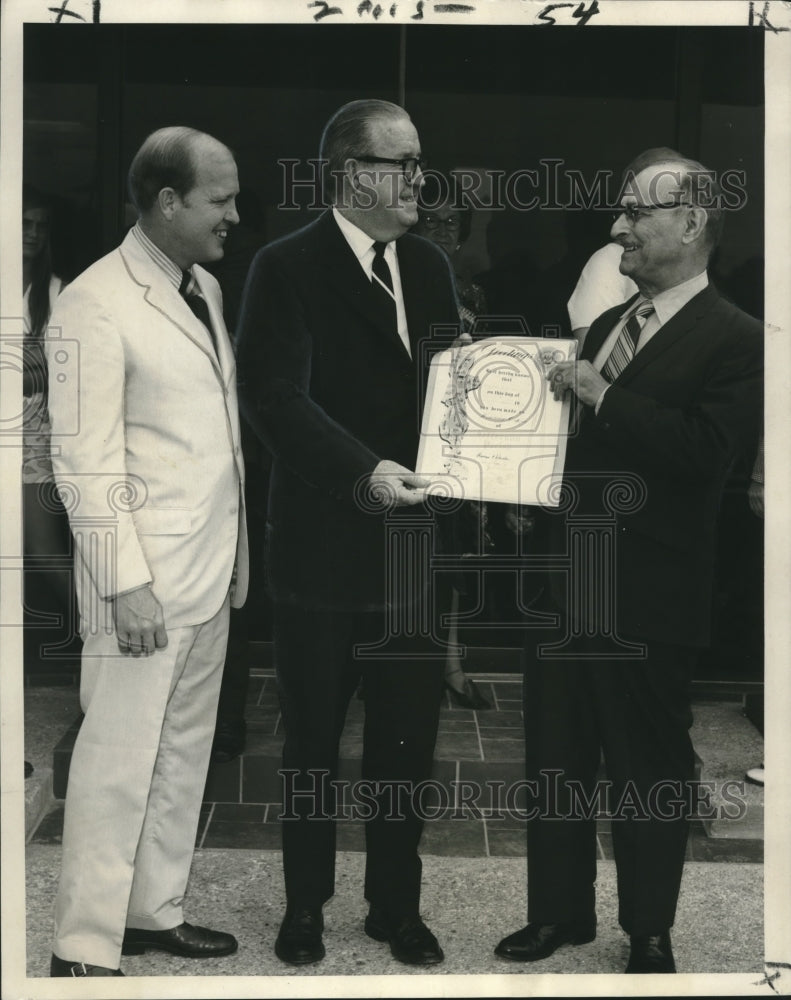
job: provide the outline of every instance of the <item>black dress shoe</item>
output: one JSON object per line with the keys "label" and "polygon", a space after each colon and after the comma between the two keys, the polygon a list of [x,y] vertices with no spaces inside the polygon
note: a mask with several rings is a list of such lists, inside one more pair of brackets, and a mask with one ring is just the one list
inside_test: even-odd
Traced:
{"label": "black dress shoe", "polygon": [[669,932],[666,931],[658,935],[634,935],[630,937],[630,956],[625,972],[629,974],[675,973],[676,969]]}
{"label": "black dress shoe", "polygon": [[559,947],[565,944],[583,944],[594,940],[596,933],[596,924],[595,920],[588,922],[572,922],[553,924],[530,923],[524,928],[501,940],[495,949],[495,954],[506,959],[523,962],[540,960],[549,956]]}
{"label": "black dress shoe", "polygon": [[134,928],[126,928],[122,946],[122,954],[129,955],[142,954],[148,949],[165,951],[175,955],[191,958],[207,958],[229,955],[237,951],[238,941],[230,934],[214,931],[198,926],[193,926],[185,922],[175,928],[164,930],[150,930]]}
{"label": "black dress shoe", "polygon": [[325,957],[325,949],[322,941],[323,919],[321,907],[296,907],[287,909],[275,943],[275,953],[280,960],[289,964],[302,965],[317,962]]}
{"label": "black dress shoe", "polygon": [[244,719],[232,720],[217,719],[211,754],[211,763],[228,763],[240,756],[244,752],[246,745],[246,723]]}
{"label": "black dress shoe", "polygon": [[124,976],[120,969],[112,969],[100,966],[87,964],[81,962],[75,963],[64,960],[53,954],[51,958],[50,971],[50,977],[90,977],[113,976]]}
{"label": "black dress shoe", "polygon": [[444,954],[436,938],[418,915],[403,917],[391,920],[378,908],[371,906],[364,927],[365,933],[375,940],[389,942],[392,955],[400,962],[410,965],[432,965],[444,961]]}

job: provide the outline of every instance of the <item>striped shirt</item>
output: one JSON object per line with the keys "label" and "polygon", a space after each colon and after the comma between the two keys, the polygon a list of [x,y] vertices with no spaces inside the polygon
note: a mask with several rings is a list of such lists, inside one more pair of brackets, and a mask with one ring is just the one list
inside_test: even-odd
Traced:
{"label": "striped shirt", "polygon": [[[133,226],[132,233],[150,258],[164,273],[177,290],[180,290],[184,273],[180,267],[176,264],[146,235],[138,222]],[[190,276],[190,280],[186,290],[186,294],[199,294],[199,288],[190,268],[187,272]]]}

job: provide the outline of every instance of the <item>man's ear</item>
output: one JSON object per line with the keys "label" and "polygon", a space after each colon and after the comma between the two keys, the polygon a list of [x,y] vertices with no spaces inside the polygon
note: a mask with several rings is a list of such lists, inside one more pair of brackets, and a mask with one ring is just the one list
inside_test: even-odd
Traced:
{"label": "man's ear", "polygon": [[693,206],[688,210],[686,226],[681,240],[685,243],[692,243],[699,239],[702,235],[705,229],[708,218],[708,214],[706,210],[697,206]]}
{"label": "man's ear", "polygon": [[353,190],[359,190],[361,185],[358,175],[359,160],[353,158],[348,158],[344,164],[344,178]]}
{"label": "man's ear", "polygon": [[168,219],[171,219],[181,199],[172,187],[165,187],[158,192],[157,199],[157,204],[163,216]]}

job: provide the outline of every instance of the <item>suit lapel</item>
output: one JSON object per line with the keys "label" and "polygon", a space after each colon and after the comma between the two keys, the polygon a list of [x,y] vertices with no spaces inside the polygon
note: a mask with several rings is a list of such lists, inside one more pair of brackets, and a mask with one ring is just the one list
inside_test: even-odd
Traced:
{"label": "suit lapel", "polygon": [[[320,236],[321,246],[319,263],[329,271],[332,288],[357,312],[365,318],[373,328],[372,333],[404,360],[409,362],[409,357],[398,334],[383,322],[381,313],[375,299],[371,286],[357,258],[334,220],[330,209],[316,223]],[[403,270],[401,274],[402,289],[407,288]],[[411,330],[411,322],[407,311],[407,321]],[[399,258],[399,271],[402,266]]]}
{"label": "suit lapel", "polygon": [[194,273],[204,299],[207,303],[212,324],[216,351],[212,351],[218,361],[225,383],[234,372],[235,360],[230,338],[227,334],[224,319],[221,312],[219,304],[205,284],[204,278],[205,274],[201,269],[196,269]]}
{"label": "suit lapel", "polygon": [[[211,337],[194,315],[184,299],[170,282],[160,268],[153,262],[140,245],[134,236],[130,231],[121,245],[120,252],[132,280],[141,287],[145,302],[171,322],[200,350],[206,354],[219,374],[221,373],[220,363],[211,341]],[[210,302],[210,315],[215,319]]]}
{"label": "suit lapel", "polygon": [[582,351],[579,360],[593,360],[620,317],[627,309],[631,307],[638,297],[638,293],[624,303],[608,310],[593,322],[585,338]]}
{"label": "suit lapel", "polygon": [[[693,328],[718,299],[719,294],[714,286],[710,284],[693,298],[686,305],[658,330],[645,346],[633,358],[613,384],[621,386],[626,385]],[[636,295],[626,303],[616,307],[603,314],[592,325],[584,343],[581,360],[593,360],[620,317],[638,299]]]}
{"label": "suit lapel", "polygon": [[645,346],[635,356],[614,384],[626,385],[652,363],[698,325],[702,316],[709,311],[720,295],[710,283],[680,309],[671,319],[658,330]]}

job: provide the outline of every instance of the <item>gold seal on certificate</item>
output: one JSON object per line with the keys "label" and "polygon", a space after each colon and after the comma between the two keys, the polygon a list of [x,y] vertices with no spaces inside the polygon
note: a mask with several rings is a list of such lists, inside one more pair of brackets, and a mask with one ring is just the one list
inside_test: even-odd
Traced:
{"label": "gold seal on certificate", "polygon": [[493,338],[441,352],[431,362],[416,471],[432,481],[427,491],[467,499],[558,506],[571,404],[570,392],[562,402],[555,400],[545,376],[554,364],[576,358],[577,341],[513,336]]}

